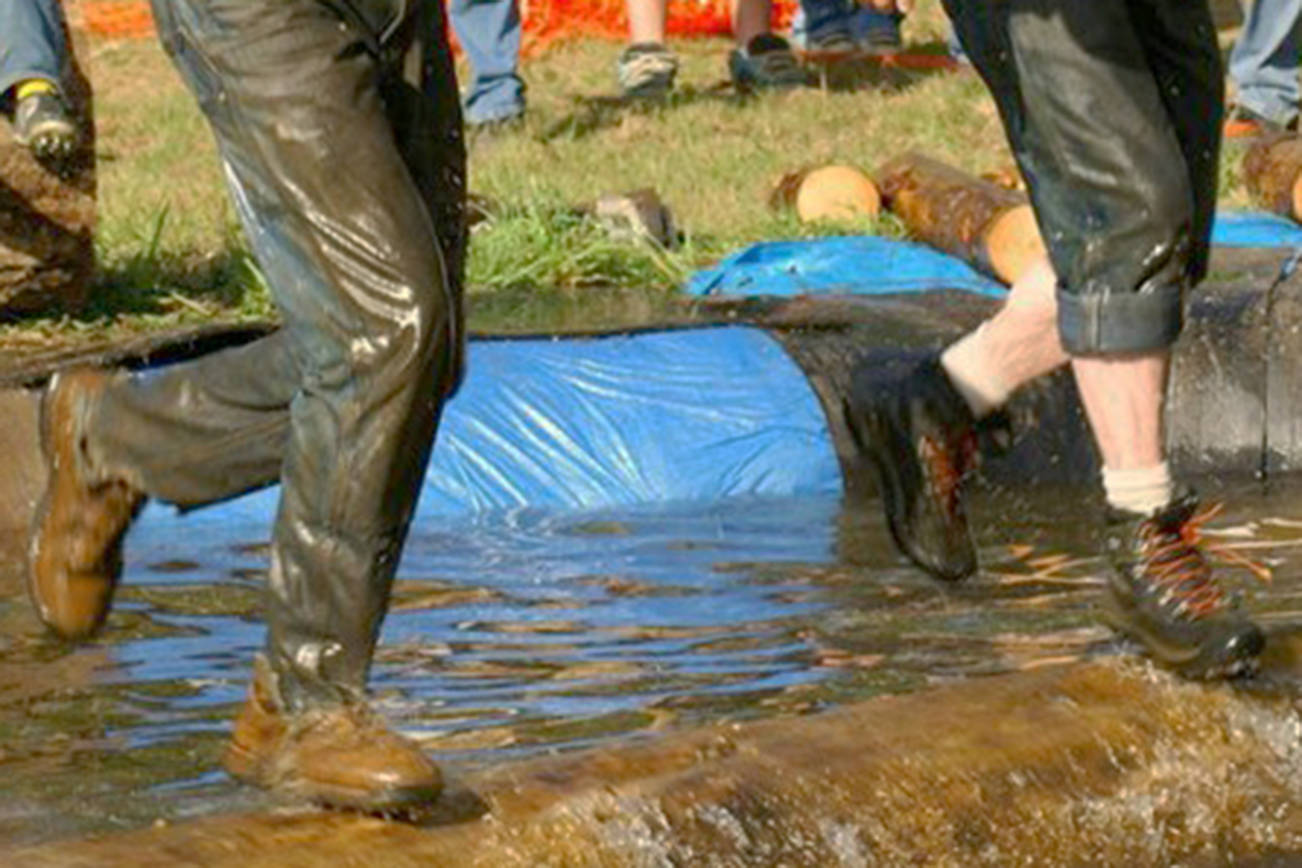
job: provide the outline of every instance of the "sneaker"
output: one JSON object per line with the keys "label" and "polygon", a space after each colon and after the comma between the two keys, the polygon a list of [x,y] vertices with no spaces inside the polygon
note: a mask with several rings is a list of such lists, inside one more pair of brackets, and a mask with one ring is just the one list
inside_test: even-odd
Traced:
{"label": "sneaker", "polygon": [[753,38],[744,49],[734,49],[729,56],[729,69],[734,86],[742,91],[766,88],[790,88],[807,84],[807,76],[785,39],[773,34],[762,34]]}
{"label": "sneaker", "polygon": [[934,357],[917,366],[905,379],[882,377],[877,366],[866,360],[855,369],[844,408],[852,438],[876,471],[887,520],[896,544],[915,564],[936,577],[954,582],[977,571],[977,558],[964,507],[963,485],[976,466],[979,453],[977,424],[969,408]]}
{"label": "sneaker", "polygon": [[661,43],[636,43],[628,46],[619,57],[617,67],[617,77],[622,95],[631,98],[650,98],[663,97],[672,91],[679,63],[675,54]]}
{"label": "sneaker", "polygon": [[1199,502],[1187,494],[1148,515],[1108,509],[1104,539],[1105,553],[1112,567],[1109,577],[1107,619],[1121,632],[1139,641],[1157,660],[1192,678],[1230,677],[1251,672],[1266,642],[1260,629],[1231,603],[1218,585],[1197,541],[1195,513]]}
{"label": "sneaker", "polygon": [[901,23],[904,17],[897,13],[878,12],[872,9],[861,7],[851,17],[851,32],[859,50],[865,53],[875,55],[886,55],[899,53],[902,48]]}
{"label": "sneaker", "polygon": [[29,553],[28,590],[39,617],[56,633],[65,639],[81,639],[96,633],[106,618],[122,568],[122,538],[144,502],[144,494],[122,480],[97,477],[90,469],[84,425],[91,405],[108,383],[111,375],[101,371],[84,369],[57,373],[46,390],[41,409],[41,438],[49,473],[46,492],[38,508]]}
{"label": "sneaker", "polygon": [[437,800],[444,784],[439,769],[414,742],[394,732],[363,703],[341,703],[290,713],[282,702],[274,672],[262,655],[255,659],[254,677],[248,698],[236,720],[230,745],[222,761],[230,775],[249,784],[326,806],[377,812],[407,811],[427,807]]}
{"label": "sneaker", "polygon": [[1233,104],[1227,111],[1223,127],[1223,136],[1228,139],[1241,139],[1256,138],[1265,135],[1280,135],[1297,131],[1297,117],[1286,123],[1280,123],[1240,104]]}
{"label": "sneaker", "polygon": [[29,148],[39,159],[65,159],[71,155],[77,144],[77,129],[70,116],[66,102],[57,91],[42,91],[20,99],[14,109],[13,127],[15,140],[20,144]]}

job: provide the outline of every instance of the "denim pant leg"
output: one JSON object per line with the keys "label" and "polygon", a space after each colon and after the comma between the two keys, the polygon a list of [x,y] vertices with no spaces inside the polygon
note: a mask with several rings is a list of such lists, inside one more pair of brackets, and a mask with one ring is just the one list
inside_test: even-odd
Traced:
{"label": "denim pant leg", "polygon": [[1223,93],[1215,33],[1206,4],[1172,0],[1096,0],[1089,2],[946,0],[946,7],[973,62],[993,93],[1017,160],[1027,180],[1039,224],[1059,279],[1059,333],[1071,354],[1147,353],[1166,348],[1182,328],[1182,292],[1205,275]]}
{"label": "denim pant leg", "polygon": [[18,82],[32,78],[41,78],[56,82],[60,81],[66,60],[66,45],[62,12],[57,0],[0,0],[0,98]]}
{"label": "denim pant leg", "polygon": [[471,124],[483,124],[515,117],[525,111],[524,84],[518,73],[518,66],[521,41],[521,22],[517,0],[452,0],[449,4],[449,18],[458,38],[465,51],[474,75],[465,102],[466,121]]}
{"label": "denim pant leg", "polygon": [[419,4],[407,32],[427,47],[391,61],[393,69],[416,70],[421,88],[395,81],[371,47],[374,40],[318,0],[155,0],[155,14],[168,49],[213,127],[236,205],[285,322],[281,331],[256,343],[151,374],[118,380],[106,393],[91,421],[92,459],[106,470],[134,475],[150,494],[196,506],[278,478],[282,483],[268,584],[268,653],[291,707],[344,700],[361,694],[444,398],[455,382],[461,337],[459,293],[463,237],[464,153],[455,83],[439,4]]}
{"label": "denim pant leg", "polygon": [[[852,10],[845,0],[800,0],[798,12],[806,46],[814,42],[836,35],[850,36],[850,18]],[[793,33],[796,26],[793,22]]]}
{"label": "denim pant leg", "polygon": [[1297,119],[1302,90],[1299,83],[1300,52],[1302,48],[1302,0],[1256,0],[1251,6],[1242,30],[1229,58],[1229,74],[1237,89],[1236,101],[1257,114],[1285,126]]}

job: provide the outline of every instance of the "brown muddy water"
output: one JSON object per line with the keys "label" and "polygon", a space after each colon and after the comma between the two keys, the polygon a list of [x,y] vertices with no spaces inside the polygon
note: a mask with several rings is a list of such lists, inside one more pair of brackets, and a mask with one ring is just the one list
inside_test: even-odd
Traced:
{"label": "brown muddy water", "polygon": [[[806,714],[850,702],[1072,660],[1134,653],[1096,622],[1102,565],[1091,555],[1095,496],[1085,490],[1042,490],[1032,493],[979,491],[975,505],[984,570],[962,586],[943,586],[898,560],[875,504],[851,510],[834,498],[744,501],[560,515],[520,512],[479,523],[415,528],[402,566],[371,681],[377,705],[401,730],[418,739],[455,772],[714,722]],[[0,563],[0,842],[26,845],[266,806],[266,797],[226,780],[217,763],[263,636],[258,597],[266,566],[266,525],[254,521],[214,524],[198,512],[178,522],[152,512],[128,543],[125,582],[107,629],[97,643],[71,648],[44,635],[30,612],[21,585],[21,540],[9,540]],[[1209,540],[1272,568],[1269,586],[1240,570],[1227,570],[1227,581],[1272,632],[1291,632],[1302,624],[1302,480],[1225,489],[1206,479],[1201,490],[1227,507],[1207,525]],[[1292,691],[1291,683],[1245,686]]]}

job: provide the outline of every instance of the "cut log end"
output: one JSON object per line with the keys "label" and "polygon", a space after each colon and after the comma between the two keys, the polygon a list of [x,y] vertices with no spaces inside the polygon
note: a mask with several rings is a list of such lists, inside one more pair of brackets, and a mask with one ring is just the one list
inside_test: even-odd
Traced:
{"label": "cut log end", "polygon": [[1023,205],[1007,211],[993,219],[986,232],[985,241],[986,252],[991,268],[1000,279],[1011,285],[1017,282],[1027,269],[1048,255],[1031,205]]}

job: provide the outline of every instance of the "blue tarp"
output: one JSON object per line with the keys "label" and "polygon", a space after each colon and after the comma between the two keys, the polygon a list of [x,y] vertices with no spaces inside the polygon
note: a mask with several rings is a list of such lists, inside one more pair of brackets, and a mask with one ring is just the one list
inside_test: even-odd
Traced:
{"label": "blue tarp", "polygon": [[[445,411],[416,518],[442,519],[523,509],[589,510],[629,505],[710,501],[746,496],[797,496],[839,494],[841,474],[821,406],[805,376],[772,337],[758,329],[736,326],[588,338],[472,341],[467,379]],[[195,531],[207,522],[269,526],[278,494],[273,488],[176,518],[170,509],[152,504],[133,531],[136,536]]]}
{"label": "blue tarp", "polygon": [[[925,292],[943,288],[964,290],[998,298],[1006,294],[1006,286],[980,273],[961,260],[921,244],[873,236],[853,236],[756,243],[723,259],[716,266],[698,272],[688,280],[685,289],[689,294],[735,296],[864,295]],[[1222,212],[1217,215],[1213,229],[1213,244],[1250,247],[1302,247],[1302,225],[1275,215],[1257,212]]]}
{"label": "blue tarp", "polygon": [[870,295],[935,291],[939,288],[959,289],[994,297],[1006,295],[1006,286],[981,274],[961,260],[921,244],[872,236],[854,236],[757,243],[723,259],[718,265],[691,276],[684,289],[691,295],[781,296],[810,295]]}
{"label": "blue tarp", "polygon": [[1231,212],[1218,212],[1213,226],[1212,241],[1216,245],[1250,247],[1302,247],[1302,227],[1295,222],[1273,214],[1258,212]]}

